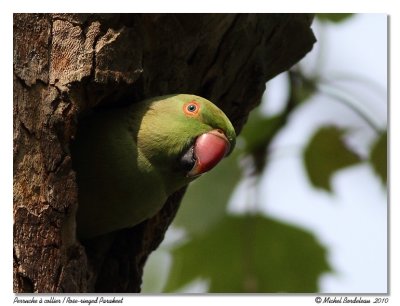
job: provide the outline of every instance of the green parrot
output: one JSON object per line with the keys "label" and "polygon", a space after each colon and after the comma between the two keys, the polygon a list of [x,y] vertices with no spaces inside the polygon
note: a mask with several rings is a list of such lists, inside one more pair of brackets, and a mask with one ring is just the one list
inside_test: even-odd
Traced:
{"label": "green parrot", "polygon": [[133,226],[153,216],[159,211],[170,195],[212,168],[234,149],[236,136],[234,128],[225,114],[211,102],[199,96],[184,94],[157,97],[125,107],[100,111],[86,118],[80,122],[75,140],[71,146],[73,166],[77,174],[78,193],[77,230],[77,237],[83,240]]}

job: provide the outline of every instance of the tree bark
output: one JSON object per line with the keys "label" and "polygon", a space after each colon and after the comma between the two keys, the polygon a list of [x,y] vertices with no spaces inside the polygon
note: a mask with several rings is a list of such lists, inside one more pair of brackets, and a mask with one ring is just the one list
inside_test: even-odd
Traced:
{"label": "tree bark", "polygon": [[75,213],[78,206],[77,189],[69,148],[77,128],[78,120],[95,107],[114,107],[121,104],[135,103],[149,97],[175,93],[190,93],[200,95],[216,103],[230,118],[236,130],[240,131],[247,118],[249,111],[259,104],[267,81],[299,61],[313,46],[315,39],[310,28],[312,16],[305,14],[14,14],[14,250],[14,292],[139,292],[143,267],[148,256],[160,243],[179,206],[184,190],[172,195],[157,215],[133,228],[120,231],[110,236],[100,238],[83,245],[75,238]]}

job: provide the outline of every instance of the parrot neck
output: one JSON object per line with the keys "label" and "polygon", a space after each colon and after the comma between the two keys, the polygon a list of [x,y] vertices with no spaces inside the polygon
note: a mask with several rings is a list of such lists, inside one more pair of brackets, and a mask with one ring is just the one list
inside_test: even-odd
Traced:
{"label": "parrot neck", "polygon": [[133,127],[132,132],[137,144],[139,156],[142,160],[143,172],[152,171],[157,172],[164,184],[166,193],[169,194],[178,190],[188,184],[192,179],[186,177],[186,173],[179,166],[178,161],[184,149],[182,144],[179,140],[180,138],[179,129],[169,128],[165,128],[165,123],[157,117],[148,106],[145,110],[135,108],[129,117],[133,119],[130,126]]}

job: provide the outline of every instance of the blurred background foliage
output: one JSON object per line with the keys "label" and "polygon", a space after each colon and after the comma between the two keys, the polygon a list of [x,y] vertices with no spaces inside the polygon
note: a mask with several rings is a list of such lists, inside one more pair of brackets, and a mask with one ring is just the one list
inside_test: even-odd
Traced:
{"label": "blurred background foliage", "polygon": [[[273,148],[271,144],[287,124],[289,118],[316,93],[332,96],[333,100],[346,106],[366,123],[366,128],[372,129],[375,134],[371,147],[365,148],[367,154],[357,153],[345,139],[352,131],[351,127],[337,126],[329,122],[317,128],[301,150],[303,162],[311,186],[322,190],[330,194],[334,192],[331,185],[332,176],[340,170],[362,163],[369,164],[385,188],[387,180],[387,130],[377,126],[346,91],[318,71],[318,59],[312,72],[305,71],[301,63],[287,72],[288,93],[282,109],[276,114],[269,116],[263,113],[260,107],[252,112],[239,138],[237,147],[232,154],[211,172],[190,185],[177,216],[162,245],[150,258],[145,268],[143,292],[204,292],[219,293],[288,292],[292,293],[319,292],[318,279],[325,273],[332,271],[328,258],[328,250],[312,232],[265,215],[260,208],[261,203],[258,194],[261,178],[268,168]],[[321,28],[327,23],[338,24],[352,18],[353,14],[316,14],[315,21]],[[240,213],[230,211],[229,202],[239,185],[244,191],[245,210]],[[371,86],[371,82],[360,76],[358,80],[366,86]],[[197,281],[196,290],[191,284]],[[322,46],[318,52],[324,52]]]}

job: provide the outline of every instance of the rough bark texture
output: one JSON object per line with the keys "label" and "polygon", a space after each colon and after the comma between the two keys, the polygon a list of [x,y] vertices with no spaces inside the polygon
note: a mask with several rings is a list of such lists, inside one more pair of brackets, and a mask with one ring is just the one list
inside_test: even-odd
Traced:
{"label": "rough bark texture", "polygon": [[[131,229],[124,230],[109,237],[102,237],[83,246],[75,237],[75,212],[77,208],[77,188],[69,150],[69,145],[76,131],[79,117],[96,107],[112,107],[119,104],[134,103],[148,97],[174,93],[192,93],[206,97],[221,107],[232,121],[237,131],[241,130],[250,110],[259,104],[267,80],[292,66],[310,50],[315,40],[310,27],[312,17],[305,14],[15,14],[14,22],[14,292],[139,292],[143,266],[149,254],[159,245],[178,208],[184,189],[174,194],[156,216]],[[106,249],[99,253],[99,246]]]}

